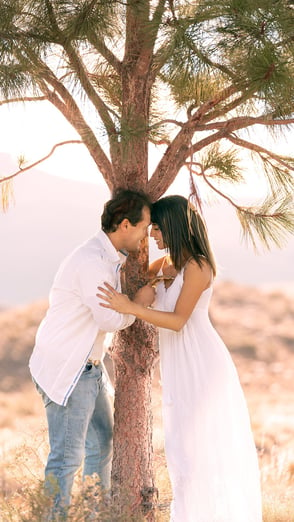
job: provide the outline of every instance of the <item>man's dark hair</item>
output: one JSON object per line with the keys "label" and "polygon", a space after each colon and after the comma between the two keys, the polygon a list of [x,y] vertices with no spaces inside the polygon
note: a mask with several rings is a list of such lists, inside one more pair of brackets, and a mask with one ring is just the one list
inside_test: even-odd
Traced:
{"label": "man's dark hair", "polygon": [[151,210],[152,205],[149,196],[142,191],[135,191],[127,189],[119,188],[114,191],[111,199],[104,205],[104,210],[101,219],[101,227],[104,232],[114,232],[118,226],[125,218],[129,220],[134,227],[138,222],[142,220],[142,211],[145,206]]}

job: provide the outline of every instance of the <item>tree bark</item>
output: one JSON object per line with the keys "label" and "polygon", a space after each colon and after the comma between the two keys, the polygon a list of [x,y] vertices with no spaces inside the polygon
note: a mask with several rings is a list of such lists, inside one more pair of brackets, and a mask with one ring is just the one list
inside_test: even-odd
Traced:
{"label": "tree bark", "polygon": [[[132,326],[115,334],[111,352],[114,365],[115,387],[114,418],[114,450],[112,472],[112,485],[115,508],[123,510],[128,505],[130,520],[139,521],[139,515],[150,520],[154,520],[154,509],[157,499],[157,491],[154,485],[153,464],[151,391],[154,366],[158,353],[155,341],[156,337],[156,332],[154,327],[137,319]],[[137,288],[145,284],[148,260],[148,245],[147,240],[142,244],[141,253],[137,256],[130,253],[122,279],[122,290],[132,298]]]}
{"label": "tree bark", "polygon": [[113,355],[115,371],[114,436],[114,451],[112,473],[112,483],[114,499],[116,507],[129,505],[128,506],[135,521],[140,512],[153,521],[153,512],[157,498],[157,491],[154,486],[153,467],[153,462],[151,394],[151,388],[155,356],[154,349],[154,331],[150,326],[140,324],[137,320],[134,325],[125,331],[116,334],[115,345],[113,349]]}

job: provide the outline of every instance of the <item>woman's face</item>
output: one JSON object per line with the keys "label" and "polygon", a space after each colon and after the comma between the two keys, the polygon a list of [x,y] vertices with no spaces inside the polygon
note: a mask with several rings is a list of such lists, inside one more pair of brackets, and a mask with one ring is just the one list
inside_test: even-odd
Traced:
{"label": "woman's face", "polygon": [[152,224],[152,225],[150,233],[150,237],[153,237],[156,243],[159,250],[165,249],[166,248],[163,241],[162,233],[160,229],[157,224]]}

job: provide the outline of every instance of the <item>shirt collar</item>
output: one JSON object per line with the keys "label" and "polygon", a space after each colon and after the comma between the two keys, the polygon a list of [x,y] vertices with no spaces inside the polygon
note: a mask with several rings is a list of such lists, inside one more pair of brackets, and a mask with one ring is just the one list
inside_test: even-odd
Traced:
{"label": "shirt collar", "polygon": [[128,252],[124,250],[120,250],[119,252],[118,250],[118,254],[120,259],[120,263],[123,264],[126,262],[128,256]]}
{"label": "shirt collar", "polygon": [[126,260],[127,258],[128,252],[127,252],[123,250],[117,251],[107,235],[103,230],[100,230],[96,235],[95,237],[97,238],[107,254],[109,258],[109,260],[115,263],[123,264]]}

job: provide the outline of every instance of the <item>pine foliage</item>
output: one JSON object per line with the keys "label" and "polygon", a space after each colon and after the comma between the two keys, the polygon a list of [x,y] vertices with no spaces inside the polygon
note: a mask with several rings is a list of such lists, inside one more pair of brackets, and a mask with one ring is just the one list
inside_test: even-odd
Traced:
{"label": "pine foliage", "polygon": [[256,238],[258,238],[265,247],[269,249],[273,241],[279,248],[285,244],[287,237],[287,231],[294,235],[294,213],[293,198],[289,195],[280,199],[278,194],[276,197],[271,196],[258,208],[238,208],[237,213],[246,239],[251,241],[254,247],[257,248]]}

